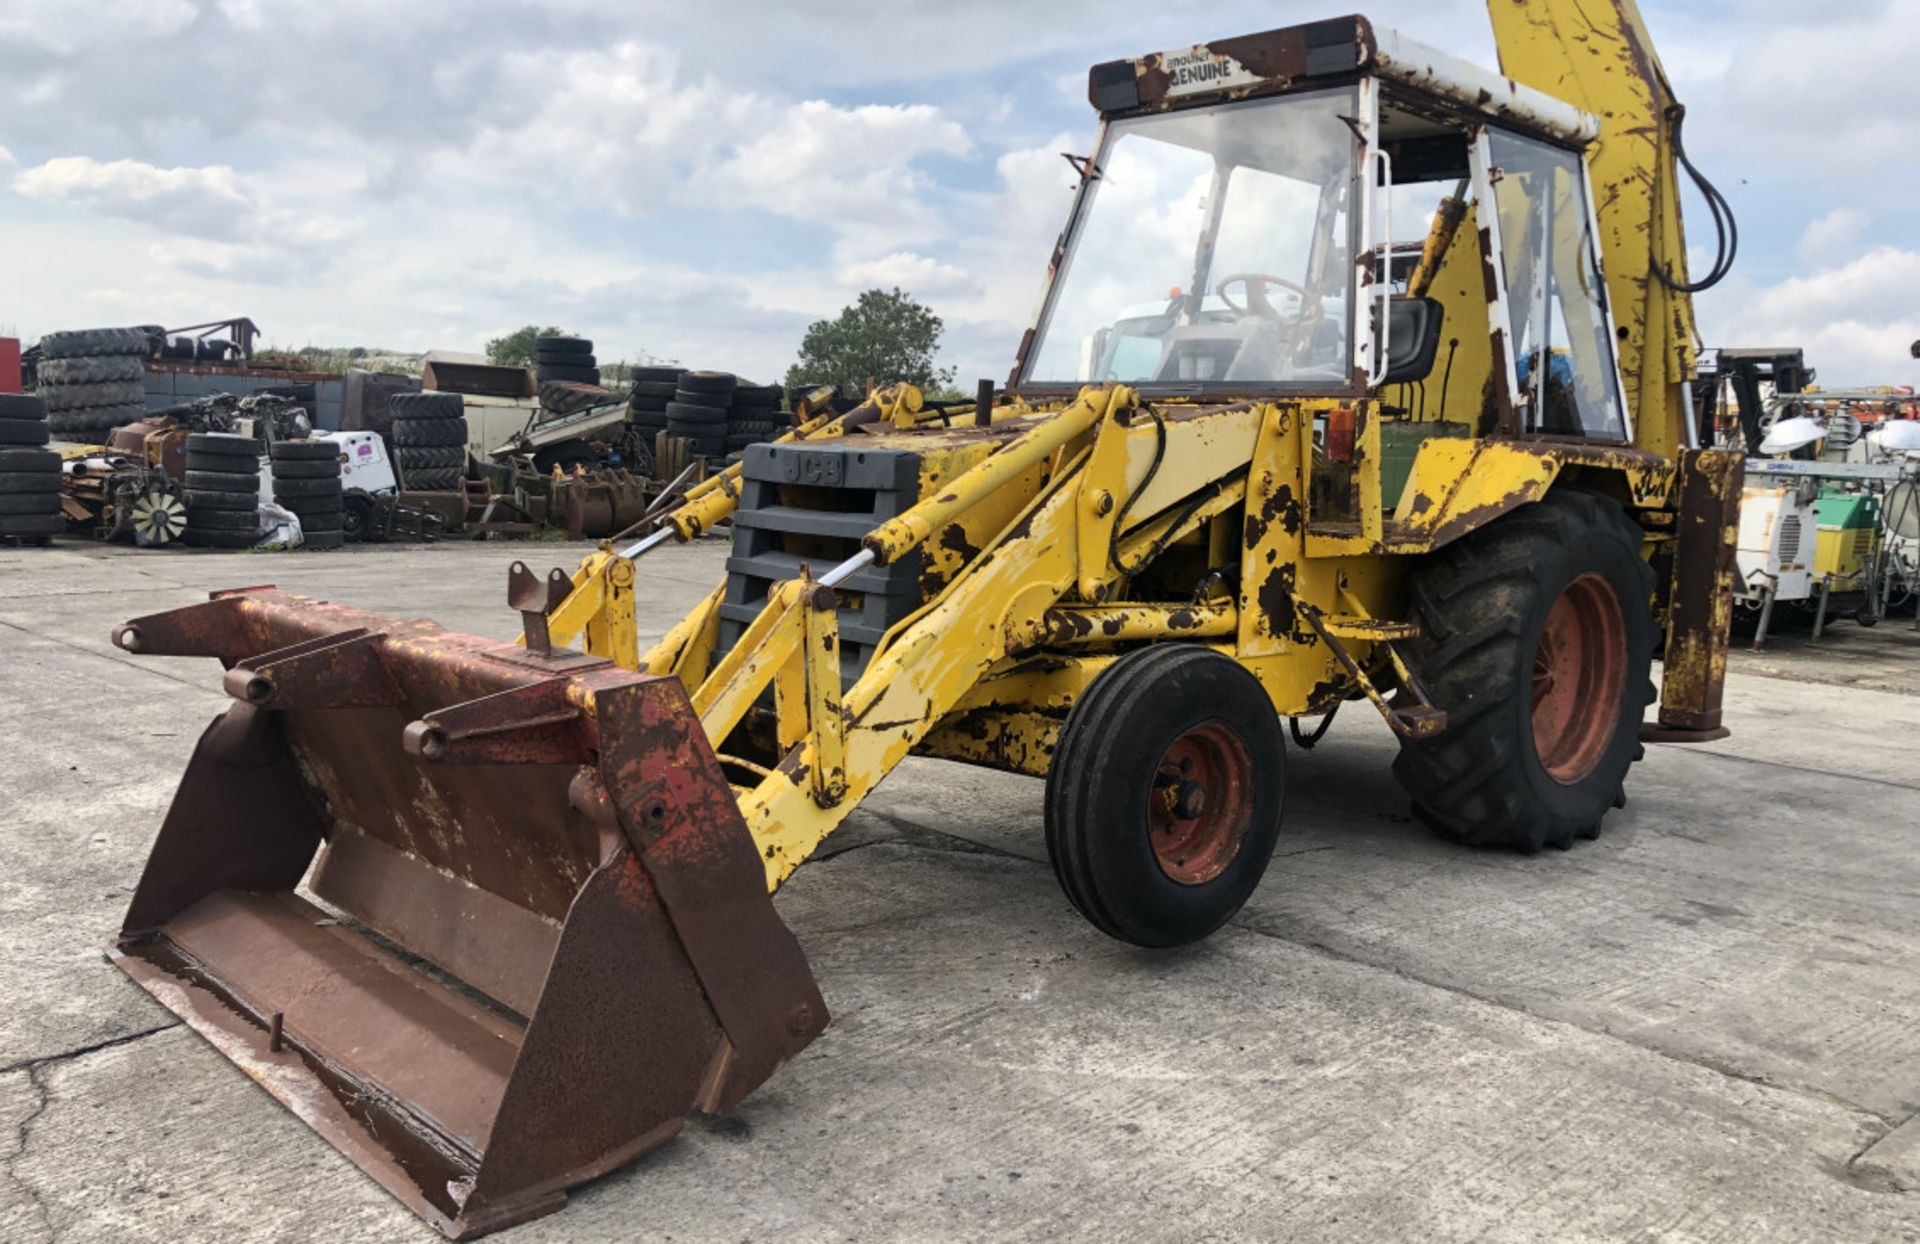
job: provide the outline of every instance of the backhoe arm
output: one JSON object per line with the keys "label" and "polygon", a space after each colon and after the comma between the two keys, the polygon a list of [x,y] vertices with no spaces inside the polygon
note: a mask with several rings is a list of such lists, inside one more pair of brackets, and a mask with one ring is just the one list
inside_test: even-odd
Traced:
{"label": "backhoe arm", "polygon": [[1639,447],[1670,458],[1690,443],[1691,401],[1688,386],[1695,373],[1695,324],[1687,280],[1686,247],[1679,196],[1678,134],[1682,114],[1634,0],[1487,0],[1503,74],[1573,104],[1604,121],[1590,160],[1608,296],[1620,337],[1619,360]]}

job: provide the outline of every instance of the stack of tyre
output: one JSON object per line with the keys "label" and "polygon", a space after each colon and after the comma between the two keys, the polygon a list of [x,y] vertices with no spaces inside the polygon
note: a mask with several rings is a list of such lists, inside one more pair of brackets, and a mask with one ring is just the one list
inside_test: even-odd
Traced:
{"label": "stack of tyre", "polygon": [[665,367],[634,367],[632,377],[633,383],[628,406],[628,422],[650,444],[657,433],[668,427],[668,406],[676,400],[679,382],[685,374],[684,369]]}
{"label": "stack of tyre", "polygon": [[1,542],[44,545],[64,528],[61,506],[62,467],[59,455],[45,448],[49,438],[46,404],[37,396],[0,394],[0,532]]}
{"label": "stack of tyre", "polygon": [[779,385],[762,385],[736,384],[727,430],[727,446],[729,453],[740,453],[750,445],[772,440],[779,434],[780,408],[783,391]]}
{"label": "stack of tyre", "polygon": [[151,350],[151,340],[144,328],[71,330],[48,334],[40,340],[41,360],[37,371],[38,395],[45,401],[51,435],[66,440],[103,441],[111,430],[136,421],[145,415],[145,360]]}
{"label": "stack of tyre", "polygon": [[305,549],[339,549],[344,542],[343,493],[339,447],[330,441],[297,439],[277,442],[269,449],[274,502],[299,517]]}
{"label": "stack of tyre", "polygon": [[458,394],[433,392],[393,395],[389,400],[390,434],[397,471],[402,489],[419,492],[445,492],[457,490],[467,464],[468,429],[462,397]]}
{"label": "stack of tyre", "polygon": [[731,373],[708,371],[688,371],[678,378],[674,400],[665,407],[667,430],[671,435],[691,442],[693,453],[720,459],[727,453],[728,429],[738,379]]}
{"label": "stack of tyre", "polygon": [[541,383],[556,382],[599,385],[601,380],[591,340],[576,337],[552,336],[537,338],[536,343],[536,380]]}
{"label": "stack of tyre", "polygon": [[260,538],[259,442],[250,437],[224,433],[198,433],[187,436],[185,451],[184,497],[188,515],[183,541],[190,546],[223,549],[252,548]]}

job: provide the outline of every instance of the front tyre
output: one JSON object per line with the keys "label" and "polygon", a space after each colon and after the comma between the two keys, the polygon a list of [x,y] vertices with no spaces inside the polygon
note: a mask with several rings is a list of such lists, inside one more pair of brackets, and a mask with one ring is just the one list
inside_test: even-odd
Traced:
{"label": "front tyre", "polygon": [[1068,715],[1048,774],[1045,811],[1047,847],[1056,876],[1070,901],[1093,925],[1116,939],[1145,947],[1173,947],[1200,941],[1239,911],[1261,880],[1278,838],[1285,782],[1285,749],[1277,713],[1257,679],[1235,661],[1213,650],[1189,644],[1163,643],[1129,654],[1098,676]]}
{"label": "front tyre", "polygon": [[1605,813],[1624,802],[1624,778],[1640,752],[1639,729],[1654,692],[1650,674],[1656,629],[1651,606],[1655,577],[1641,554],[1641,532],[1618,504],[1591,492],[1563,487],[1425,559],[1409,580],[1413,607],[1423,634],[1409,649],[1410,664],[1449,719],[1446,730],[1434,739],[1404,744],[1393,769],[1422,819],[1444,836],[1467,845],[1510,848],[1526,853],[1598,836]]}

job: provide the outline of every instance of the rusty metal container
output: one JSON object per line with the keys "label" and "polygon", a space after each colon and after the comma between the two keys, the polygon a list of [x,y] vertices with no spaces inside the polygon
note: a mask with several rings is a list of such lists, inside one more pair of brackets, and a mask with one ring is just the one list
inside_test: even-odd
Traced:
{"label": "rusty metal container", "polygon": [[559,514],[561,524],[572,539],[612,537],[629,529],[645,515],[650,497],[646,484],[623,469],[576,471],[556,478],[549,488],[550,510]]}
{"label": "rusty metal container", "polygon": [[[569,1187],[618,1167],[674,1136],[691,1110],[726,1111],[823,1030],[828,1013],[798,943],[775,913],[749,833],[678,679],[636,675],[578,653],[503,645],[259,588],[217,594],[207,603],[139,619],[116,630],[114,642],[131,653],[217,657],[234,702],[201,736],[109,957],[412,1210],[458,1240],[558,1209]],[[540,613],[539,584],[515,585],[522,607]]]}

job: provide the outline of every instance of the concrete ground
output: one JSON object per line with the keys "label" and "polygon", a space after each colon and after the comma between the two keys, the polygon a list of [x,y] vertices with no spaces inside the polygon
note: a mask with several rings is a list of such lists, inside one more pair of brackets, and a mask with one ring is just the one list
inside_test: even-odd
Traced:
{"label": "concrete ground", "polygon": [[[1108,942],[1070,911],[1044,861],[1040,783],[929,761],[909,762],[778,896],[835,1013],[828,1033],[726,1119],[698,1120],[666,1148],[578,1192],[567,1210],[510,1233],[511,1240],[863,1238],[1920,1240],[1920,708],[1907,649],[1879,655],[1889,692],[1797,682],[1820,657],[1783,644],[1764,662],[1739,657],[1728,694],[1735,739],[1705,748],[1652,747],[1600,842],[1534,858],[1456,850],[1412,823],[1388,775],[1392,738],[1356,706],[1316,752],[1292,752],[1287,832],[1264,885],[1234,924],[1203,946],[1152,954]],[[430,1240],[432,1233],[102,959],[195,737],[224,701],[212,663],[128,657],[107,644],[111,623],[202,598],[208,588],[263,582],[507,639],[518,629],[502,602],[506,563],[571,564],[571,548],[453,545],[306,555],[148,554],[78,545],[0,553],[0,1241]],[[657,633],[715,579],[723,550],[711,544],[650,559],[643,625]],[[1880,642],[1843,629],[1834,647]]]}

